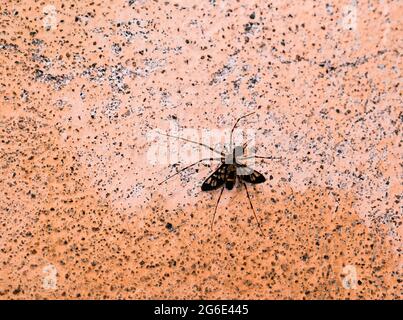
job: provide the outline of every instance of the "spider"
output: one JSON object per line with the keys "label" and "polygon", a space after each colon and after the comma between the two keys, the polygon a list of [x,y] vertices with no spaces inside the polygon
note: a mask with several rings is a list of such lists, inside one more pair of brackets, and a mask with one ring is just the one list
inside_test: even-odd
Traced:
{"label": "spider", "polygon": [[247,185],[247,183],[258,184],[265,182],[266,178],[262,174],[255,170],[250,168],[241,161],[253,158],[268,159],[280,159],[278,158],[259,156],[256,155],[245,157],[244,152],[248,142],[247,142],[241,146],[234,146],[233,141],[233,133],[240,120],[245,118],[254,114],[256,112],[252,112],[238,118],[234,124],[230,133],[230,152],[219,151],[205,144],[187,139],[182,137],[161,133],[159,134],[169,137],[174,138],[202,146],[209,149],[215,153],[220,155],[220,158],[204,158],[179,170],[162,181],[157,184],[160,185],[183,171],[188,169],[204,161],[220,161],[221,163],[217,169],[208,177],[204,181],[201,187],[201,191],[212,191],[221,188],[215,207],[210,228],[213,229],[213,227],[217,210],[221,197],[225,188],[228,190],[232,190],[237,180],[244,186],[249,203],[257,223],[259,229],[262,234],[264,234],[252,203]]}

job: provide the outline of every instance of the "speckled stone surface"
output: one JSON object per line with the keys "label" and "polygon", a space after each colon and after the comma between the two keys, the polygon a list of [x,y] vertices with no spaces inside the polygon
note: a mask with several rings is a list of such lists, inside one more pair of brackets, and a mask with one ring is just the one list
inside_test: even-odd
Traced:
{"label": "speckled stone surface", "polygon": [[[365,299],[402,298],[401,271],[402,220],[401,203],[401,73],[402,3],[398,1],[222,1],[218,0],[180,1],[123,0],[93,1],[12,1],[3,1],[0,7],[0,299],[119,299],[123,298],[220,299]],[[176,127],[203,130],[229,129],[237,117],[255,110],[255,116],[239,126],[256,130],[257,153],[282,158],[278,161],[256,162],[254,166],[267,177],[266,183],[251,187],[251,197],[265,233],[261,236],[242,187],[223,192],[213,231],[209,225],[219,192],[201,192],[200,184],[216,166],[200,166],[159,186],[155,184],[182,167],[150,162],[148,154],[158,138],[149,139],[150,132]]]}

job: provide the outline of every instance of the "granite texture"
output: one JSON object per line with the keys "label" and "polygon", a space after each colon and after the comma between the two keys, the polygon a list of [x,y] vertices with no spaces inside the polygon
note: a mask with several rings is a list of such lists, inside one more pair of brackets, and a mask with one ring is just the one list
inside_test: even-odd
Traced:
{"label": "granite texture", "polygon": [[[401,299],[402,176],[401,161],[401,48],[403,7],[400,1],[229,1],[217,0],[187,1],[115,0],[19,1],[3,1],[0,10],[0,299],[142,299],[147,298],[202,299]],[[261,236],[242,186],[223,192],[213,230],[209,225],[219,192],[201,192],[200,185],[217,164],[198,165],[160,185],[156,184],[183,166],[150,156],[154,147],[174,142],[155,134],[156,130],[228,130],[239,116],[255,111],[255,115],[240,123],[239,129],[254,131],[256,152],[280,158],[272,161],[256,161],[253,166],[266,176],[267,182],[250,188],[251,197],[264,232]],[[177,147],[193,152],[183,140]]]}

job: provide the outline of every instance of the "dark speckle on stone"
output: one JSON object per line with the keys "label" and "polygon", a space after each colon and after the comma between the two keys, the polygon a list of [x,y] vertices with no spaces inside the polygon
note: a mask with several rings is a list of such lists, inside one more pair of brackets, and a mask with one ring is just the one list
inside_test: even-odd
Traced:
{"label": "dark speckle on stone", "polygon": [[21,288],[19,285],[14,291],[13,289],[13,294],[16,295],[20,293],[21,292]]}
{"label": "dark speckle on stone", "polygon": [[253,24],[254,23],[250,22],[246,24],[245,24],[244,28],[246,33],[247,32],[248,32],[252,30]]}

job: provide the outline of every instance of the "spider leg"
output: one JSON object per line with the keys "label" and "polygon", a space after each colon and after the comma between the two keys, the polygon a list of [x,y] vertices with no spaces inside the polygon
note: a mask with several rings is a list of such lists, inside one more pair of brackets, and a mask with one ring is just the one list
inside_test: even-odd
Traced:
{"label": "spider leg", "polygon": [[216,153],[222,155],[220,156],[225,156],[225,154],[224,153],[217,150],[213,148],[212,147],[205,144],[188,139],[182,137],[176,136],[171,135],[159,132],[157,132],[158,134],[163,135],[169,137],[175,138],[181,140],[195,144],[205,147]]}
{"label": "spider leg", "polygon": [[216,204],[213,216],[211,223],[211,230],[213,229],[214,221],[215,221],[215,217],[218,206],[219,203],[223,192],[225,187],[225,184],[222,188]]}
{"label": "spider leg", "polygon": [[251,138],[250,140],[249,140],[243,144],[243,150],[244,148],[244,151],[247,146],[252,140]]}
{"label": "spider leg", "polygon": [[245,188],[248,199],[252,210],[258,226],[262,235],[264,236],[264,234],[262,229],[260,223],[253,206],[248,190],[247,186],[245,182],[243,182],[243,184]]}
{"label": "spider leg", "polygon": [[269,157],[264,156],[260,156],[252,155],[254,156],[243,157],[239,159],[241,160],[245,160],[254,158],[263,159],[276,160],[280,160],[283,158],[279,157],[275,157],[267,156]]}
{"label": "spider leg", "polygon": [[215,161],[222,160],[222,158],[204,158],[192,164],[187,166],[176,172],[176,173],[169,176],[164,180],[158,183],[158,185],[160,185],[168,180],[173,177],[177,175],[181,172],[203,161],[212,161],[217,160]]}
{"label": "spider leg", "polygon": [[236,126],[240,120],[251,115],[255,113],[256,112],[251,112],[251,113],[244,115],[238,118],[234,124],[234,125],[231,131],[230,136],[230,148],[232,148],[232,138],[233,132]]}

